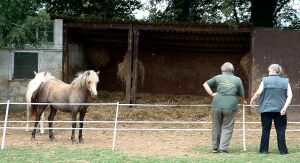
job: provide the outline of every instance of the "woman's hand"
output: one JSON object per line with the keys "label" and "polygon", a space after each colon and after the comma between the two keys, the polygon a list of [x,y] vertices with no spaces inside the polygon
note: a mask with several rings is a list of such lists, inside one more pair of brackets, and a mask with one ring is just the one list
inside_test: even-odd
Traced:
{"label": "woman's hand", "polygon": [[280,113],[281,115],[285,115],[286,113],[286,109],[281,109]]}
{"label": "woman's hand", "polygon": [[214,93],[212,93],[211,96],[213,97],[217,95],[219,93],[216,92]]}
{"label": "woman's hand", "polygon": [[253,99],[252,97],[250,102],[251,108],[255,108],[256,104],[254,97]]}

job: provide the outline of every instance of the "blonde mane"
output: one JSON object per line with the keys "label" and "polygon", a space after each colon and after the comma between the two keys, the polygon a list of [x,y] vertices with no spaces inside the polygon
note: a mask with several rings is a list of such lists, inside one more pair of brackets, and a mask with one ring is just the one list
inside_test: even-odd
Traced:
{"label": "blonde mane", "polygon": [[87,72],[88,72],[90,71],[86,71],[84,72],[80,72],[76,74],[77,77],[71,82],[72,83],[70,84],[76,88],[81,88],[85,86],[85,81],[87,77]]}

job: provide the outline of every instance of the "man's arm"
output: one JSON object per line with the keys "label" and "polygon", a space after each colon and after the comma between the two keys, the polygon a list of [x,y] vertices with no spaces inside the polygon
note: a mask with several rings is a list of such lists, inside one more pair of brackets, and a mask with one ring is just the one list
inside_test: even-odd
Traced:
{"label": "man's arm", "polygon": [[213,92],[208,84],[205,82],[203,85],[203,86],[207,93],[211,96],[214,96],[218,93],[213,93]]}

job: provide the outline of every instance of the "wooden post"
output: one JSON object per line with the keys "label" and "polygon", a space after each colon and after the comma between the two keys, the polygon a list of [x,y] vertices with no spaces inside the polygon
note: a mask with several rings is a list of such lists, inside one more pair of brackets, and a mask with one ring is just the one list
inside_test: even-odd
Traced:
{"label": "wooden post", "polygon": [[131,81],[132,77],[132,54],[133,50],[132,52],[133,42],[133,33],[132,26],[130,26],[128,32],[128,44],[127,55],[124,57],[127,57],[127,67],[126,84],[126,103],[130,104],[131,102],[131,91],[132,79]]}
{"label": "wooden post", "polygon": [[136,103],[137,85],[137,73],[138,75],[137,70],[138,72],[137,65],[138,56],[139,42],[139,35],[140,33],[138,29],[134,29],[133,31],[134,39],[133,53],[132,60],[133,58],[132,79],[132,88],[131,92],[132,96],[131,102],[134,103]]}
{"label": "wooden post", "polygon": [[64,27],[63,30],[64,30],[63,35],[63,64],[62,62],[63,66],[63,75],[62,77],[64,82],[69,83],[69,57],[68,42],[68,31],[66,27]]}

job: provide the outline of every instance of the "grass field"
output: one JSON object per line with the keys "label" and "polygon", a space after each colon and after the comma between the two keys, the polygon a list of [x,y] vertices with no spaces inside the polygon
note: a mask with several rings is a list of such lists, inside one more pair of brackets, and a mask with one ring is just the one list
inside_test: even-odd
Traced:
{"label": "grass field", "polygon": [[209,148],[201,146],[202,147],[195,147],[194,149],[198,154],[198,156],[192,156],[194,157],[187,156],[175,157],[153,156],[143,156],[127,154],[122,153],[118,151],[105,150],[101,150],[90,148],[76,148],[78,149],[62,147],[50,148],[40,147],[38,148],[34,147],[12,146],[6,148],[0,152],[0,163],[17,163],[32,162],[47,163],[52,162],[71,163],[105,162],[165,162],[225,162],[246,162],[253,163],[257,162],[261,163],[262,162],[283,163],[287,162],[292,163],[300,162],[300,144],[295,144],[289,146],[290,153],[286,155],[279,155],[277,148],[270,148],[270,154],[258,154],[257,151],[258,147],[254,146],[248,148],[248,151],[244,152],[242,150],[240,147],[232,147],[230,154],[223,155],[211,153]]}

